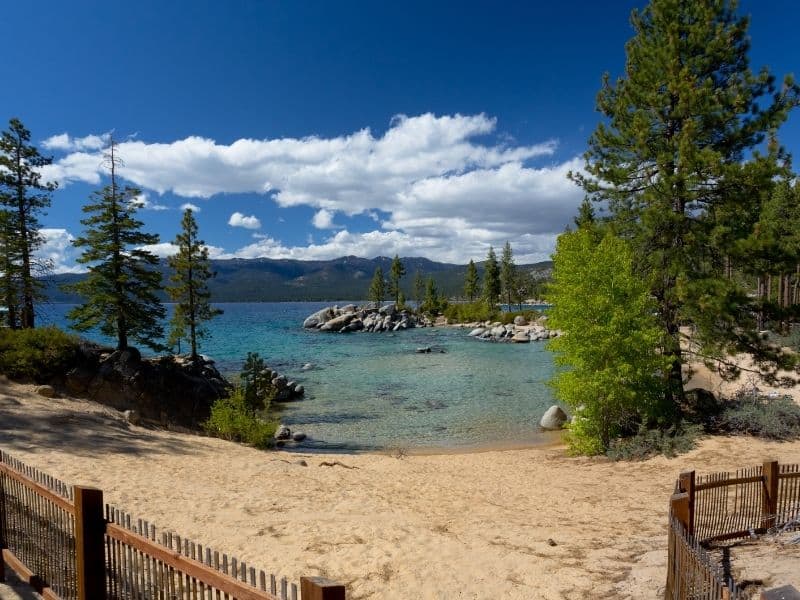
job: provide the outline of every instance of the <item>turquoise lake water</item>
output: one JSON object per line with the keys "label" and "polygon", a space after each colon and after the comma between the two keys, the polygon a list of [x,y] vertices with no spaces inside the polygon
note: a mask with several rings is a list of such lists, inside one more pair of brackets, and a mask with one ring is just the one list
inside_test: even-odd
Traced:
{"label": "turquoise lake water", "polygon": [[[553,373],[553,360],[543,343],[518,344],[492,343],[468,338],[468,329],[443,327],[412,329],[395,333],[328,333],[302,329],[303,318],[331,303],[235,303],[218,305],[225,313],[211,322],[209,338],[202,342],[201,352],[215,359],[222,373],[237,373],[247,352],[258,352],[269,366],[305,386],[305,399],[281,405],[280,419],[294,430],[304,430],[312,440],[310,446],[322,450],[427,449],[458,448],[539,443],[544,439],[537,422],[554,399],[546,383]],[[65,316],[71,305],[49,305],[41,321],[67,327]],[[418,355],[415,348],[429,345],[434,352]],[[306,362],[315,367],[303,372]],[[109,341],[88,335],[97,341]]]}

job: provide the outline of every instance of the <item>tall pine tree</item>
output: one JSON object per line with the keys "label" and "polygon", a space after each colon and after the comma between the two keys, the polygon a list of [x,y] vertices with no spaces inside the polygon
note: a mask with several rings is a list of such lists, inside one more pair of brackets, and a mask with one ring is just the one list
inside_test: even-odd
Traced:
{"label": "tall pine tree", "polygon": [[512,249],[509,241],[507,241],[504,246],[501,258],[499,278],[500,282],[501,292],[505,300],[510,311],[512,302],[518,295],[516,288],[517,277],[516,274],[516,266],[514,262]]}
{"label": "tall pine tree", "polygon": [[75,246],[84,250],[77,261],[88,266],[88,278],[70,287],[85,298],[85,302],[71,311],[68,316],[77,331],[85,331],[97,327],[104,335],[117,338],[117,350],[127,349],[131,338],[155,350],[162,349],[163,328],[161,322],[166,312],[156,294],[161,286],[161,274],[156,269],[158,258],[142,246],[158,243],[158,236],[141,232],[143,223],[135,219],[136,199],[141,190],[128,186],[119,189],[116,172],[122,162],[116,153],[116,143],[111,139],[109,150],[105,157],[110,173],[110,184],[92,194],[95,201],[83,207],[83,212],[91,215],[80,222],[87,227],[84,234],[73,242]]}
{"label": "tall pine tree", "polygon": [[736,350],[752,351],[761,362],[780,358],[759,342],[751,319],[752,307],[745,290],[724,275],[725,261],[736,255],[735,245],[743,230],[730,227],[723,215],[752,214],[751,206],[778,172],[778,152],[764,155],[756,151],[769,133],[780,125],[797,99],[798,87],[789,79],[778,92],[772,76],[765,70],[753,75],[748,65],[748,20],[735,15],[735,4],[724,0],[653,0],[642,12],[634,11],[631,20],[635,35],[626,46],[627,58],[625,76],[612,83],[606,74],[596,103],[605,117],[591,137],[586,155],[586,175],[571,175],[594,199],[607,204],[616,231],[631,242],[637,269],[656,301],[657,315],[663,335],[661,352],[670,360],[664,382],[664,401],[676,412],[684,397],[682,365],[687,361],[680,331],[681,323],[692,322],[703,354],[720,358]]}
{"label": "tall pine tree", "polygon": [[499,268],[496,255],[492,246],[489,247],[485,264],[483,287],[483,298],[489,306],[490,310],[493,310],[498,301],[501,292]]}
{"label": "tall pine tree", "polygon": [[464,286],[464,293],[469,302],[472,302],[477,295],[479,290],[479,279],[477,269],[473,260],[471,258],[466,268],[466,272]]}
{"label": "tall pine tree", "polygon": [[396,305],[400,306],[400,293],[401,295],[400,281],[405,274],[405,268],[397,253],[392,261],[390,269],[390,294],[394,297]]}
{"label": "tall pine tree", "polygon": [[192,209],[186,209],[183,215],[180,232],[174,242],[178,249],[177,253],[168,259],[169,265],[174,270],[171,280],[174,285],[167,287],[167,292],[175,304],[174,312],[171,324],[171,339],[187,336],[190,345],[191,361],[196,362],[198,357],[197,348],[197,340],[206,336],[206,330],[202,325],[213,317],[223,314],[221,310],[211,307],[208,281],[215,276],[208,258],[208,250],[203,241],[198,238],[198,228]]}
{"label": "tall pine tree", "polygon": [[30,133],[18,119],[12,118],[9,122],[9,128],[0,135],[0,207],[2,211],[0,218],[0,266],[3,270],[2,301],[8,312],[9,325],[32,329],[35,323],[35,303],[41,294],[41,283],[37,278],[44,265],[36,263],[34,252],[42,243],[38,216],[50,205],[52,192],[57,188],[55,183],[42,183],[39,169],[51,163],[53,159],[41,156],[37,148],[30,143]]}
{"label": "tall pine tree", "polygon": [[378,305],[383,301],[385,294],[385,287],[384,276],[382,268],[379,265],[376,269],[368,291],[368,300]]}

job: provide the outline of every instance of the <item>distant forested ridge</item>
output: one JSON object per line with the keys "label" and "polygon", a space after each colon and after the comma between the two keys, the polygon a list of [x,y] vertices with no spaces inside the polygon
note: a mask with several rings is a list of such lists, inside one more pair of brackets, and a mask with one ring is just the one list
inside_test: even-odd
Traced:
{"label": "distant forested ridge", "polygon": [[[392,259],[386,256],[370,259],[348,256],[326,261],[308,261],[268,258],[216,260],[210,262],[217,276],[209,281],[209,288],[213,302],[316,301],[366,298],[371,278],[377,266],[389,273]],[[467,266],[435,262],[424,258],[410,257],[401,259],[407,271],[412,277],[406,277],[401,285],[406,297],[413,298],[412,278],[417,271],[425,277],[432,276],[442,294],[455,298],[462,297]],[[82,280],[86,275],[60,274],[47,277],[44,294],[51,303],[74,303],[82,300],[76,295],[62,290],[61,285]],[[530,273],[535,279],[547,279],[551,273],[552,261],[517,266],[518,270]],[[160,266],[166,280],[171,273],[166,260],[162,260]],[[479,274],[483,274],[483,263],[476,263]]]}

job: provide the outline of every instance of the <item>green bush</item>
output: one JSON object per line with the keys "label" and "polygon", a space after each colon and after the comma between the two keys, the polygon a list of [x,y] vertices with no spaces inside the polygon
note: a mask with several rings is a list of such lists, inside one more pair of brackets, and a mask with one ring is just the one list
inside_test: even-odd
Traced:
{"label": "green bush", "polygon": [[666,430],[641,428],[636,435],[615,439],[610,442],[606,455],[613,460],[643,460],[652,456],[661,455],[672,457],[690,450],[696,445],[697,438],[702,434],[703,430],[700,425],[686,425],[681,427],[675,426]]}
{"label": "green bush", "polygon": [[710,430],[716,433],[743,434],[778,440],[788,440],[800,437],[800,407],[789,396],[782,396],[771,398],[759,394],[749,393],[743,393],[724,404],[719,415],[712,419]]}
{"label": "green bush", "polygon": [[481,322],[479,321],[496,320],[499,316],[499,311],[490,309],[489,305],[485,302],[481,301],[469,303],[450,304],[445,308],[444,313],[449,322],[454,323]]}
{"label": "green bush", "polygon": [[79,339],[53,326],[39,328],[14,330],[4,328],[0,330],[0,372],[13,379],[25,379],[37,381],[46,381],[55,376],[62,375],[74,364],[77,354]]}
{"label": "green bush", "polygon": [[258,448],[270,448],[274,443],[274,435],[277,428],[277,422],[270,420],[265,420],[254,414],[248,408],[242,388],[236,388],[230,397],[218,400],[212,405],[210,418],[203,424],[206,431],[213,436],[232,441],[249,444]]}
{"label": "green bush", "polygon": [[541,312],[533,310],[524,310],[522,311],[509,311],[500,313],[499,319],[502,324],[511,324],[517,316],[523,316],[528,323],[532,323],[542,316]]}

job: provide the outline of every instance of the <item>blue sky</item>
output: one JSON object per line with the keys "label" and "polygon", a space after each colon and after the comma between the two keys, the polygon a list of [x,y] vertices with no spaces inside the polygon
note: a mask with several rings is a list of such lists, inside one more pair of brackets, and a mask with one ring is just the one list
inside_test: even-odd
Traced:
{"label": "blue sky", "polygon": [[[62,272],[76,269],[70,238],[81,233],[81,207],[104,180],[99,155],[104,135],[113,130],[126,165],[121,174],[142,190],[140,217],[163,241],[155,250],[164,256],[179,227],[181,206],[194,205],[200,229],[214,256],[325,259],[351,254],[417,256],[457,263],[483,259],[489,246],[511,241],[518,263],[547,259],[557,234],[569,223],[583,194],[565,179],[566,170],[579,168],[586,141],[598,120],[593,104],[603,71],[622,73],[631,10],[644,2],[336,2],[200,1],[140,2],[14,2],[4,7],[6,61],[0,98],[0,121],[19,116],[55,163],[46,174],[61,183],[43,223],[48,241],[43,250]],[[800,19],[800,2],[744,0],[739,11],[751,15],[752,67],[767,65],[779,77],[799,70],[795,28]],[[779,134],[790,153],[800,155],[800,115],[794,114]]]}

